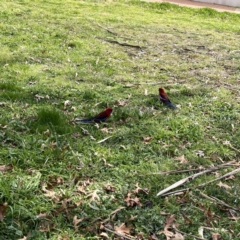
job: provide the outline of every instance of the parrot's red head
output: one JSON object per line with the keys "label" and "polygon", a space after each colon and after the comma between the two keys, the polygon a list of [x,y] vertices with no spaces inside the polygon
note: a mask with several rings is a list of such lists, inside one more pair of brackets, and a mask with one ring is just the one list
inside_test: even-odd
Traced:
{"label": "parrot's red head", "polygon": [[164,93],[164,89],[163,88],[159,88],[159,93]]}
{"label": "parrot's red head", "polygon": [[112,108],[108,108],[104,111],[109,115],[111,115],[111,114],[113,110]]}

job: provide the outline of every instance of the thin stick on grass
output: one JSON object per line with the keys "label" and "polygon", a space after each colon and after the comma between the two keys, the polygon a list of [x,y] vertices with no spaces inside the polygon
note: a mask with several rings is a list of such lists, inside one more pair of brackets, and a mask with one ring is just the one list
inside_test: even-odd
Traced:
{"label": "thin stick on grass", "polygon": [[98,38],[100,39],[110,43],[117,44],[121,46],[123,46],[135,48],[142,50],[142,47],[138,45],[134,45],[123,42],[122,43],[116,40],[106,39],[102,38]]}
{"label": "thin stick on grass", "polygon": [[[222,179],[235,174],[239,172],[240,172],[240,168],[239,168],[237,169],[236,169],[220,177],[205,183],[194,187],[196,189],[204,187],[209,184]],[[160,195],[162,196],[177,195],[183,194],[184,192],[192,190],[193,186],[192,188],[187,188],[171,192],[166,193],[165,191],[164,193]],[[225,167],[227,167],[230,165],[225,165]],[[174,184],[170,186],[170,187],[174,185]],[[180,179],[179,183],[181,181]],[[158,194],[157,196],[159,196]]]}
{"label": "thin stick on grass", "polygon": [[114,234],[118,236],[128,240],[132,240],[136,238],[131,238],[125,235],[121,234],[109,229],[110,228],[108,228],[104,226],[104,230],[105,230]]}
{"label": "thin stick on grass", "polygon": [[199,237],[194,235],[188,234],[179,230],[179,228],[178,230],[174,224],[172,227],[175,231],[184,235],[185,235],[198,239],[203,240],[203,238]]}
{"label": "thin stick on grass", "polygon": [[[195,179],[195,178],[207,173],[213,172],[222,168],[225,168],[231,166],[236,166],[236,164],[231,164],[234,162],[230,162],[228,163],[222,164],[218,166],[210,168],[198,173],[192,175],[188,177],[182,179],[178,181],[166,188],[161,191],[156,195],[159,196],[165,196],[170,194],[171,193],[165,194],[168,192],[173,189],[183,185]],[[236,170],[235,170],[230,173],[225,175],[221,177],[211,181],[207,183],[206,184],[208,184],[211,182],[219,180],[226,177],[226,175],[230,176],[228,175],[230,174],[231,176],[232,172],[234,172],[234,174]],[[181,190],[180,189],[181,193],[183,191],[187,191],[191,189],[189,188]],[[178,193],[180,191],[174,191],[176,192],[170,192],[173,193]],[[200,184],[198,187],[202,187],[201,186]],[[206,185],[204,183],[204,185],[201,185],[204,186]],[[237,166],[239,166],[238,163]]]}
{"label": "thin stick on grass", "polygon": [[185,173],[195,171],[199,171],[203,169],[199,169],[197,168],[195,169],[189,169],[177,170],[165,171],[152,173],[141,175],[139,176],[143,176],[156,175],[163,175],[167,174],[166,175],[170,174],[181,173]]}
{"label": "thin stick on grass", "polygon": [[105,27],[104,27],[101,25],[97,23],[96,24],[96,25],[110,33],[116,36],[117,35],[119,35],[117,33]]}
{"label": "thin stick on grass", "polygon": [[212,196],[209,196],[205,194],[200,191],[199,190],[200,195],[208,199],[217,203],[218,204],[222,205],[226,207],[234,210],[240,212],[240,209],[233,207],[229,205],[223,201],[219,199]]}

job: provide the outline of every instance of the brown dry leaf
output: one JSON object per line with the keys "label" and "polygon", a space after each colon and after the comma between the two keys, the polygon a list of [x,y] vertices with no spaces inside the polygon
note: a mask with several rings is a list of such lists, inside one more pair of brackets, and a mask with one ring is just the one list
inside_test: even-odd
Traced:
{"label": "brown dry leaf", "polygon": [[130,102],[126,99],[124,100],[117,100],[115,103],[117,106],[122,107],[128,104]]}
{"label": "brown dry leaf", "polygon": [[131,227],[127,227],[125,224],[125,223],[121,224],[119,227],[117,226],[114,227],[115,231],[120,234],[123,235],[127,234],[130,235]]}
{"label": "brown dry leaf", "polygon": [[104,133],[109,133],[110,132],[108,128],[106,127],[103,128],[99,130]]}
{"label": "brown dry leaf", "polygon": [[1,165],[0,168],[0,172],[5,172],[11,169],[12,169],[12,165],[10,164],[8,165]]}
{"label": "brown dry leaf", "polygon": [[45,98],[45,97],[38,94],[36,94],[35,97],[37,101],[38,101]]}
{"label": "brown dry leaf", "polygon": [[54,227],[54,224],[49,220],[44,220],[46,221],[41,221],[38,226],[39,227],[39,231],[42,232],[47,232],[51,231]]}
{"label": "brown dry leaf", "polygon": [[77,225],[84,220],[84,218],[78,219],[76,215],[75,215],[73,219],[73,223],[75,231],[76,230],[78,230],[78,226]]}
{"label": "brown dry leaf", "polygon": [[70,100],[66,100],[65,102],[64,100],[64,107],[66,107],[66,106],[70,105]]}
{"label": "brown dry leaf", "polygon": [[155,234],[152,234],[148,236],[148,240],[159,240],[156,236]]}
{"label": "brown dry leaf", "polygon": [[109,237],[107,233],[103,232],[100,234],[101,237],[105,239],[109,239]]}
{"label": "brown dry leaf", "polygon": [[203,150],[196,150],[195,152],[197,156],[202,157],[206,156],[205,155]]}
{"label": "brown dry leaf", "polygon": [[131,193],[129,192],[125,198],[124,201],[126,202],[127,206],[132,206],[130,207],[138,206],[142,206],[142,204],[140,202],[140,198],[134,197],[136,198],[131,198]]}
{"label": "brown dry leaf", "polygon": [[57,143],[53,141],[51,142],[50,142],[49,146],[52,150],[53,149],[57,146]]}
{"label": "brown dry leaf", "polygon": [[6,202],[1,205],[0,206],[0,221],[4,221],[3,220],[6,214],[6,210],[8,205],[8,203]]}
{"label": "brown dry leaf", "polygon": [[50,176],[48,181],[47,184],[48,188],[50,188],[54,186],[61,185],[65,182],[64,181],[62,177],[58,176],[59,177],[55,176]]}
{"label": "brown dry leaf", "polygon": [[78,186],[77,188],[77,192],[78,190],[79,192],[84,194],[85,195],[86,195],[85,188],[87,187],[80,185],[82,186]]}
{"label": "brown dry leaf", "polygon": [[175,219],[175,215],[171,215],[166,218],[166,223],[163,231],[160,231],[159,234],[163,233],[166,236],[167,240],[169,240],[173,238],[175,234],[172,232],[168,230],[168,229],[172,227],[173,224]]}
{"label": "brown dry leaf", "polygon": [[107,185],[104,185],[104,190],[108,193],[117,191],[116,190],[116,188],[109,183],[105,184]]}
{"label": "brown dry leaf", "polygon": [[149,144],[150,142],[153,138],[154,137],[143,137],[143,141],[145,144]]}
{"label": "brown dry leaf", "polygon": [[231,189],[232,189],[232,187],[228,185],[223,183],[220,181],[217,185],[217,186],[225,188],[226,190]]}
{"label": "brown dry leaf", "polygon": [[212,240],[221,240],[222,238],[220,234],[218,233],[212,233]]}
{"label": "brown dry leaf", "polygon": [[23,238],[17,240],[27,240],[27,237],[25,235]]}
{"label": "brown dry leaf", "polygon": [[169,238],[172,240],[184,240],[185,239],[182,234],[177,232],[177,233],[174,234],[173,237]]}
{"label": "brown dry leaf", "polygon": [[135,186],[136,188],[134,191],[135,194],[142,193],[144,193],[148,195],[149,193],[149,189],[147,188],[141,188],[138,186],[138,182]]}
{"label": "brown dry leaf", "polygon": [[225,178],[225,181],[231,180],[235,179],[235,176],[233,175],[228,176],[230,177]]}
{"label": "brown dry leaf", "polygon": [[144,240],[144,234],[141,232],[139,232],[136,237],[136,240]]}
{"label": "brown dry leaf", "polygon": [[45,193],[44,196],[51,198],[54,202],[59,202],[60,198],[60,196],[58,196],[56,192],[48,190],[47,191],[45,184],[44,186],[43,184],[42,189]]}
{"label": "brown dry leaf", "polygon": [[43,133],[47,136],[49,136],[50,132],[50,130],[48,129]]}
{"label": "brown dry leaf", "polygon": [[86,196],[88,197],[92,197],[90,199],[90,203],[94,201],[100,201],[100,198],[97,193],[101,191],[97,190],[94,190],[93,192]]}
{"label": "brown dry leaf", "polygon": [[184,163],[188,163],[188,161],[185,157],[184,155],[181,156],[173,158],[178,161],[181,161],[179,162],[183,164]]}

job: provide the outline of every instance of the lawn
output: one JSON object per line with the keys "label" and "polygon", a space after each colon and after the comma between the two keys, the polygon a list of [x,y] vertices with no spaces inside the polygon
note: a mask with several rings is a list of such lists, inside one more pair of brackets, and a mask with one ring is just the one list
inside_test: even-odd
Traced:
{"label": "lawn", "polygon": [[[73,240],[86,239],[160,239],[214,239],[240,239],[240,175],[238,171],[240,167],[240,96],[240,15],[231,13],[220,13],[210,9],[192,9],[166,3],[148,3],[140,1],[134,1],[21,0],[3,1],[0,7],[0,61],[1,65],[0,80],[0,160],[0,240],[29,239]],[[74,120],[95,115],[111,106],[114,112],[107,122],[99,124],[76,124]],[[159,103],[158,92],[159,87],[164,88],[171,100],[178,108],[174,110]],[[173,187],[160,192],[175,183]]]}

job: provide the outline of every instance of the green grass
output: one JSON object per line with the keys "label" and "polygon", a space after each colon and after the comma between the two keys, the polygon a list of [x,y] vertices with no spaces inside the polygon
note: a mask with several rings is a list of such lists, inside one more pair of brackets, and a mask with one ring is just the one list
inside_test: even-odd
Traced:
{"label": "green grass", "polygon": [[[223,239],[239,239],[240,222],[228,219],[240,215],[202,196],[195,187],[235,169],[231,167],[195,179],[181,188],[191,187],[192,191],[183,196],[155,197],[158,192],[179,180],[196,172],[162,175],[156,172],[200,168],[206,168],[233,160],[239,161],[240,132],[239,75],[240,15],[231,13],[220,13],[211,9],[192,9],[166,3],[148,3],[140,1],[101,1],[49,0],[35,1],[23,0],[18,1],[3,1],[0,7],[0,61],[2,68],[0,75],[0,153],[1,165],[9,165],[12,169],[0,172],[0,240],[22,239],[25,235],[28,239],[105,239],[101,234],[105,233],[113,240],[114,234],[101,228],[101,223],[112,230],[124,223],[131,229],[130,236],[141,235],[143,240],[153,233],[160,239],[167,239],[161,232],[165,227],[166,215],[174,214],[178,229],[186,233],[185,239],[194,239],[190,235],[198,236],[198,229],[202,226],[211,228],[203,230],[205,239],[211,239],[212,232],[219,232]],[[240,192],[239,173],[232,180],[220,180],[232,188],[218,187],[219,180],[199,190],[209,196],[213,196],[238,209]],[[73,118],[94,116],[108,106],[115,109],[108,122],[98,125],[77,125],[72,122]],[[173,111],[160,104],[157,96],[159,87],[165,88],[173,103],[177,104],[179,109]],[[181,163],[175,159],[183,155],[189,163]],[[112,43],[108,40],[134,45],[140,48]],[[129,202],[126,197],[129,192],[135,201]],[[82,219],[74,228],[73,218]],[[97,142],[108,137],[112,137],[101,143]],[[144,190],[136,191],[137,185]],[[230,140],[231,146],[223,143]],[[4,212],[4,203],[9,204]]]}

